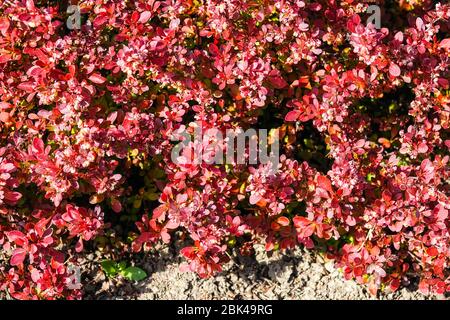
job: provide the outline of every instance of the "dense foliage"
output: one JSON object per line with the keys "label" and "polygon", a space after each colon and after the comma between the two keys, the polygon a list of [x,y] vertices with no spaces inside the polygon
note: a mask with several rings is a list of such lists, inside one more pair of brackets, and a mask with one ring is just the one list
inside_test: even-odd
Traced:
{"label": "dense foliage", "polygon": [[[367,285],[374,294],[379,289],[394,290],[418,277],[422,292],[450,292],[450,172],[449,167],[450,127],[450,5],[428,0],[371,1],[337,0],[89,0],[71,1],[80,7],[80,28],[71,28],[67,22],[74,18],[65,1],[37,0],[0,0],[0,290],[17,299],[81,298],[83,287],[71,286],[70,268],[88,250],[146,251],[158,242],[170,243],[176,236],[185,240],[186,246],[180,252],[186,259],[185,268],[203,277],[213,276],[229,258],[231,253],[252,254],[254,243],[263,241],[267,251],[282,250],[301,245],[323,251],[348,278]],[[279,129],[281,158],[275,174],[270,174],[269,165],[175,163],[170,159],[175,137],[184,131],[193,132],[195,123],[218,130],[260,128]],[[381,6],[381,29],[368,22],[368,5]],[[207,141],[196,142],[185,148],[184,157],[199,148],[211,153]]]}

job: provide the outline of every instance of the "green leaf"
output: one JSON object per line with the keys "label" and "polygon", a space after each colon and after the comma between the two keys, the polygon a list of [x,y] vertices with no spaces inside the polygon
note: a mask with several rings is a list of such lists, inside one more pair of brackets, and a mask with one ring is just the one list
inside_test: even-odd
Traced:
{"label": "green leaf", "polygon": [[123,272],[126,268],[127,263],[124,261],[120,261],[122,262],[118,263],[117,267],[118,265],[118,268],[119,272]]}
{"label": "green leaf", "polygon": [[121,270],[121,275],[130,280],[135,281],[139,281],[145,279],[147,276],[146,272],[143,270],[137,267],[129,267],[122,271]]}
{"label": "green leaf", "polygon": [[366,179],[368,182],[372,182],[372,180],[377,176],[373,173],[368,173]]}
{"label": "green leaf", "polygon": [[159,195],[158,193],[150,192],[146,192],[145,195],[146,200],[153,201],[157,200],[159,199]]}
{"label": "green leaf", "polygon": [[118,271],[117,268],[117,263],[111,260],[105,260],[101,262],[101,267],[108,277],[112,277],[116,275]]}

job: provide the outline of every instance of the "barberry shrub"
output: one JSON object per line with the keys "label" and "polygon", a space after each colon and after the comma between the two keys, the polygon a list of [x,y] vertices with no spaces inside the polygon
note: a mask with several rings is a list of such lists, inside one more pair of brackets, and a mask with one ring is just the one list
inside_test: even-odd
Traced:
{"label": "barberry shrub", "polygon": [[[158,242],[169,243],[179,237],[186,245],[179,252],[187,261],[182,267],[206,278],[219,272],[231,254],[251,254],[254,243],[263,242],[267,251],[288,249],[299,245],[323,251],[348,278],[368,286],[375,295],[378,289],[395,290],[416,278],[422,292],[444,293],[450,290],[450,179],[449,171],[450,128],[450,6],[445,1],[261,0],[88,0],[72,1],[30,0],[0,0],[0,292],[17,299],[82,298],[83,286],[73,285],[72,270],[88,250],[114,250],[126,253],[148,251]],[[224,130],[265,128],[278,133],[281,156],[274,173],[268,164],[252,164],[175,161],[170,157],[176,144],[173,140],[183,132],[192,133],[199,123],[204,129]],[[186,160],[195,149],[212,153],[208,141],[187,143],[179,158]],[[367,8],[375,4],[379,8],[381,27],[368,21],[375,21]]]}

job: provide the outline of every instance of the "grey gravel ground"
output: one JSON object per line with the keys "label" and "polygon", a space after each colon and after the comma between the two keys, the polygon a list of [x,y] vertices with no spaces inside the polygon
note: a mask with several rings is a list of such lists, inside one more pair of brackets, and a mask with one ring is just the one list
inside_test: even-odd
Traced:
{"label": "grey gravel ground", "polygon": [[238,258],[226,265],[223,272],[214,278],[202,279],[190,272],[181,272],[178,267],[182,261],[173,254],[169,248],[162,248],[157,259],[148,254],[140,264],[150,274],[147,279],[137,284],[127,284],[112,298],[127,299],[235,299],[338,299],[342,300],[355,299],[399,299],[403,300],[418,299],[446,299],[442,296],[424,296],[412,288],[404,288],[394,293],[383,293],[376,297],[372,297],[364,286],[359,285],[352,281],[346,281],[338,270],[334,269],[331,263],[327,263],[314,253],[300,248],[288,254],[274,254],[269,258],[262,248],[258,248],[255,258]]}

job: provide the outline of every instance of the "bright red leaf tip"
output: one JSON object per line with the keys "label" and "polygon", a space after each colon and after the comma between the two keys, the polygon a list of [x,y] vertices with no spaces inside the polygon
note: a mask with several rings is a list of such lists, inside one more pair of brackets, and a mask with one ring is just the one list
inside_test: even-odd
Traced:
{"label": "bright red leaf tip", "polygon": [[429,247],[427,250],[427,254],[430,256],[434,257],[438,255],[439,253],[439,252],[436,247]]}

